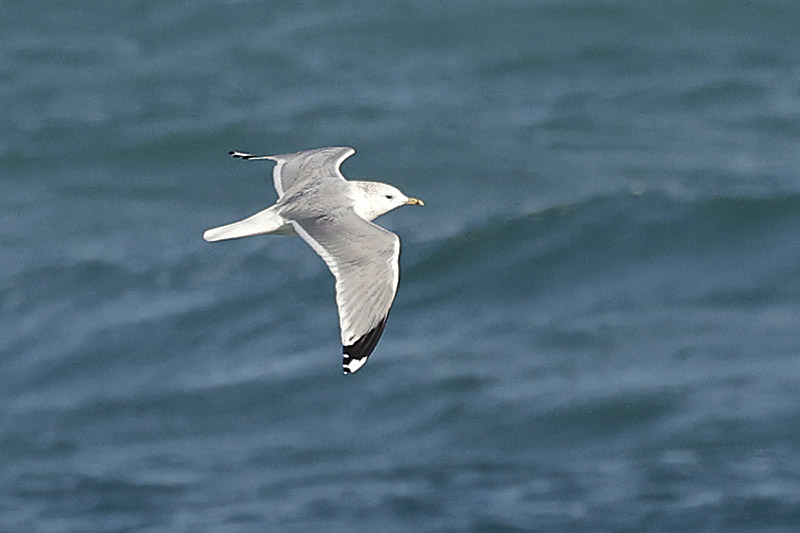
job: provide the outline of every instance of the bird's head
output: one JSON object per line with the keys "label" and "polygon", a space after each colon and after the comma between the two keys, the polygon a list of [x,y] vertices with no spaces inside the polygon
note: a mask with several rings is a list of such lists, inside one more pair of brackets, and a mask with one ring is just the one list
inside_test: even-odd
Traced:
{"label": "bird's head", "polygon": [[356,210],[360,215],[368,220],[372,220],[398,207],[405,205],[416,205],[423,206],[424,202],[416,198],[412,198],[407,196],[394,186],[385,183],[377,182],[365,182],[355,182],[364,193],[365,197],[364,202],[357,202],[356,206]]}

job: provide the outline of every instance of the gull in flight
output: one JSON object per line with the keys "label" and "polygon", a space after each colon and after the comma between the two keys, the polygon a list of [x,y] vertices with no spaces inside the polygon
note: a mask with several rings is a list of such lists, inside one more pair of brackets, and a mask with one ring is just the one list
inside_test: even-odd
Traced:
{"label": "gull in flight", "polygon": [[373,223],[374,219],[402,205],[425,205],[421,200],[409,197],[391,185],[378,182],[346,180],[340,171],[341,163],[356,152],[351,147],[327,147],[279,155],[261,156],[235,151],[230,152],[231,156],[245,160],[271,160],[277,163],[273,170],[273,182],[279,198],[274,205],[245,219],[204,231],[203,238],[210,242],[267,234],[282,235],[299,235],[325,262],[335,278],[336,297],[343,350],[343,374],[354,373],[363,366],[374,349],[383,331],[398,286],[400,241],[397,235]]}

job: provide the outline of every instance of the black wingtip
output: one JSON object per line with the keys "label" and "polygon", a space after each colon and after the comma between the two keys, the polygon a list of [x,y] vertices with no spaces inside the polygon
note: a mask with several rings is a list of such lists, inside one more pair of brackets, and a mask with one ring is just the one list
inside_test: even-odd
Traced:
{"label": "black wingtip", "polygon": [[385,316],[374,328],[364,335],[351,345],[347,346],[343,346],[343,372],[345,375],[354,373],[366,364],[369,357],[375,348],[385,328],[386,320]]}

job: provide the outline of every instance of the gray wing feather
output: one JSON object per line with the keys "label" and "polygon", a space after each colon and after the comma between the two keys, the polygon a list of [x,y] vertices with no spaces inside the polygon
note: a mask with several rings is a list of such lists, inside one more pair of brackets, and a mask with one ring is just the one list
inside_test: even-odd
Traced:
{"label": "gray wing feather", "polygon": [[267,158],[278,162],[273,171],[274,186],[280,197],[286,192],[301,183],[311,180],[329,177],[336,177],[344,179],[340,169],[342,162],[355,153],[355,149],[348,147],[327,147],[323,148],[302,151],[294,153],[267,156]]}
{"label": "gray wing feather", "polygon": [[400,244],[397,235],[358,216],[350,209],[334,215],[291,221],[297,232],[324,260],[336,279],[336,297],[339,313],[342,344],[347,348],[382,324],[388,314],[395,296],[399,279],[399,256]]}

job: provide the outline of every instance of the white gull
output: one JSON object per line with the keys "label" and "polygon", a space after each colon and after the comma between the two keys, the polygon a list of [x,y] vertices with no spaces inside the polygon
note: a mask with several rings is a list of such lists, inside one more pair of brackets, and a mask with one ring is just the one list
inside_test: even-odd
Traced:
{"label": "white gull", "polygon": [[400,241],[397,235],[370,221],[402,205],[425,205],[421,200],[408,197],[396,188],[385,183],[346,180],[340,170],[342,162],[356,152],[351,147],[328,147],[281,155],[261,156],[235,151],[230,152],[231,156],[247,160],[271,160],[276,162],[272,177],[279,198],[274,205],[245,219],[204,231],[203,238],[210,242],[264,234],[299,235],[326,263],[336,280],[336,297],[343,350],[343,370],[345,374],[354,373],[363,366],[374,349],[383,331],[398,286]]}

